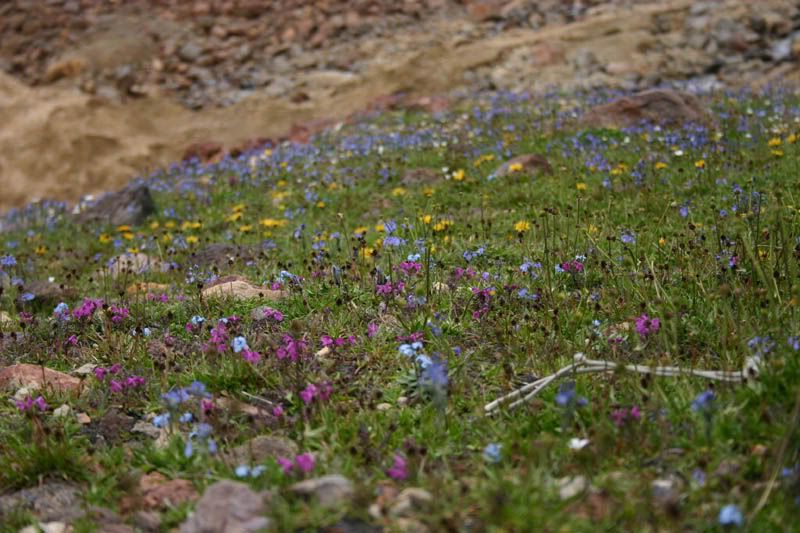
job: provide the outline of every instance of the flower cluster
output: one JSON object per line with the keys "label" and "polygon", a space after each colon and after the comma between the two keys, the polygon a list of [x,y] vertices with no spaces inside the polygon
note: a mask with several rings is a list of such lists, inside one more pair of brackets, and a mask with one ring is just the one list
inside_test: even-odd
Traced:
{"label": "flower cluster", "polygon": [[294,460],[282,456],[277,458],[277,462],[285,474],[289,474],[295,470],[305,475],[309,473],[314,469],[315,463],[315,458],[311,453],[307,452],[295,456]]}

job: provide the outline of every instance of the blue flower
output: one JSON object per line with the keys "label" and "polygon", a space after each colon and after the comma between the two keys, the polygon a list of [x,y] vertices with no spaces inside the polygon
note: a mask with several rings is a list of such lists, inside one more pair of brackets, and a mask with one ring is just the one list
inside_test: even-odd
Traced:
{"label": "blue flower", "polygon": [[190,385],[186,390],[187,393],[193,396],[202,397],[208,397],[209,395],[207,391],[206,387],[203,382],[197,381],[193,381]]}
{"label": "blue flower", "polygon": [[188,423],[192,421],[193,420],[193,416],[191,412],[184,412],[179,418],[179,422],[182,423]]}
{"label": "blue flower", "polygon": [[448,386],[448,373],[446,364],[437,358],[432,360],[430,364],[426,367],[424,367],[422,378],[425,383],[439,390],[442,390]]}
{"label": "blue flower", "polygon": [[239,353],[246,349],[250,349],[245,338],[241,336],[238,336],[233,339],[231,344],[234,352]]}
{"label": "blue flower", "polygon": [[246,465],[240,465],[236,467],[235,471],[235,475],[239,478],[244,478],[249,476],[250,474],[250,467]]}
{"label": "blue flower", "polygon": [[800,349],[800,337],[796,336],[791,336],[793,337],[789,337],[787,341],[789,346],[795,351],[799,351]]}
{"label": "blue flower", "polygon": [[707,389],[696,396],[691,405],[691,410],[697,412],[708,411],[712,408],[714,399],[715,399],[715,394],[713,390]]}
{"label": "blue flower", "polygon": [[10,255],[6,255],[2,257],[0,257],[0,266],[5,267],[12,267],[18,264],[14,256]]}
{"label": "blue flower", "polygon": [[190,320],[191,324],[196,327],[205,322],[206,319],[203,317],[198,315],[194,315]]}
{"label": "blue flower", "polygon": [[155,427],[160,429],[166,427],[169,423],[171,417],[169,413],[165,413],[155,416],[152,421],[152,422]]}
{"label": "blue flower", "polygon": [[184,457],[187,458],[191,458],[193,454],[193,447],[192,443],[190,439],[187,439],[187,440],[184,447]]}
{"label": "blue flower", "polygon": [[398,349],[399,353],[404,356],[409,358],[415,356],[416,352],[412,347],[410,344],[401,344]]}
{"label": "blue flower", "polygon": [[33,300],[34,298],[35,300],[35,295],[30,292],[26,292],[21,295],[20,299],[24,302],[28,302]]}
{"label": "blue flower", "polygon": [[560,406],[565,407],[573,405],[583,406],[587,404],[588,400],[584,397],[578,396],[575,390],[575,381],[568,381],[561,384],[558,392],[555,397],[555,402]]}
{"label": "blue flower", "polygon": [[625,244],[634,244],[636,241],[635,235],[630,231],[626,231],[621,234],[620,240]]}
{"label": "blue flower", "polygon": [[383,246],[396,247],[402,246],[405,242],[404,240],[394,235],[391,235],[386,237],[383,241]]}
{"label": "blue flower", "polygon": [[189,400],[189,393],[184,389],[175,389],[177,390],[172,390],[162,395],[162,398],[170,409],[174,409],[175,408],[185,401]]}
{"label": "blue flower", "polygon": [[744,523],[744,517],[739,507],[734,504],[728,504],[721,509],[720,511],[718,520],[720,525],[725,526],[732,526],[741,527]]}
{"label": "blue flower", "polygon": [[500,462],[502,458],[502,445],[497,443],[489,443],[484,449],[482,454],[485,461],[491,464],[496,464]]}
{"label": "blue flower", "polygon": [[417,355],[415,360],[420,366],[423,370],[427,369],[429,366],[433,364],[433,363],[430,357],[424,354],[420,354],[418,355]]}
{"label": "blue flower", "polygon": [[397,223],[393,220],[389,220],[384,223],[384,228],[387,235],[391,235],[393,233],[397,230]]}

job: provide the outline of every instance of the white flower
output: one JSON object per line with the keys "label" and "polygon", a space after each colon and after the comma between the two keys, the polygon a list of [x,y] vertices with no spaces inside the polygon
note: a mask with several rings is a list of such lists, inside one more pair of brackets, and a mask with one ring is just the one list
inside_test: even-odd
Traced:
{"label": "white flower", "polygon": [[568,444],[569,448],[573,450],[581,450],[589,444],[589,439],[571,438]]}

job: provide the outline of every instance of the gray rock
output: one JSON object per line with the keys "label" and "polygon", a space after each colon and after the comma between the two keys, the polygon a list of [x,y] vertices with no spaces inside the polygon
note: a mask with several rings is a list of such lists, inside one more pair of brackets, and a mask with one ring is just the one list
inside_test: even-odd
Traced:
{"label": "gray rock", "polygon": [[36,487],[20,490],[0,497],[0,517],[8,514],[13,510],[19,508],[27,510],[33,514],[36,519],[42,522],[72,522],[84,516],[85,512],[82,508],[82,501],[78,487],[64,482],[49,482]]}
{"label": "gray rock", "polygon": [[558,479],[557,483],[559,490],[559,495],[561,500],[567,500],[572,498],[585,491],[588,486],[588,480],[583,476],[575,476],[573,477],[566,477]]}
{"label": "gray rock", "polygon": [[181,47],[178,53],[179,57],[183,60],[188,62],[192,62],[196,60],[203,52],[203,47],[198,44],[194,42],[188,42]]}
{"label": "gray rock", "polygon": [[136,528],[146,533],[156,533],[160,531],[162,519],[159,513],[152,511],[139,511],[134,514],[133,521]]}
{"label": "gray rock", "polygon": [[247,442],[231,450],[227,454],[227,458],[233,463],[237,465],[242,464],[252,464],[261,462],[268,458],[287,457],[293,457],[298,453],[298,448],[295,442],[285,437],[268,435],[263,435],[254,438]]}
{"label": "gray rock", "polygon": [[264,516],[266,509],[263,497],[253,491],[245,484],[229,480],[225,480],[214,483],[207,489],[198,503],[194,512],[180,527],[180,533],[242,533],[262,531],[270,526],[270,520]]}
{"label": "gray rock", "polygon": [[351,481],[343,476],[336,474],[310,479],[299,482],[291,486],[290,490],[295,493],[306,496],[316,498],[319,504],[324,507],[336,507],[346,504],[352,498],[354,491],[353,485]]}
{"label": "gray rock", "polygon": [[102,197],[95,203],[85,209],[76,216],[75,221],[80,224],[85,224],[93,222],[100,222],[115,225],[139,225],[150,215],[155,212],[155,205],[148,187],[144,185],[123,188],[119,191],[107,194]]}
{"label": "gray rock", "polygon": [[131,430],[132,434],[133,433],[143,434],[153,439],[157,439],[161,435],[161,430],[157,428],[151,423],[143,420],[138,420],[134,425]]}

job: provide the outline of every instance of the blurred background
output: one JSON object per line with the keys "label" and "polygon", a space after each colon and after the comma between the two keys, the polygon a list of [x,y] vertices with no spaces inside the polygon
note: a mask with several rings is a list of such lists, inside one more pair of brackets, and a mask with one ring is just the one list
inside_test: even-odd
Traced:
{"label": "blurred background", "polygon": [[210,161],[269,142],[307,142],[315,132],[366,113],[387,109],[447,110],[464,95],[484,91],[540,92],[600,87],[630,91],[661,85],[687,87],[700,92],[757,88],[769,83],[795,84],[799,77],[796,60],[800,55],[800,4],[794,1],[497,0],[221,0],[199,1],[167,0],[102,1],[96,0],[4,0],[0,6],[0,211],[43,198],[69,201],[122,186],[131,178],[191,156]]}

